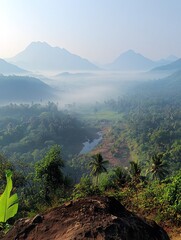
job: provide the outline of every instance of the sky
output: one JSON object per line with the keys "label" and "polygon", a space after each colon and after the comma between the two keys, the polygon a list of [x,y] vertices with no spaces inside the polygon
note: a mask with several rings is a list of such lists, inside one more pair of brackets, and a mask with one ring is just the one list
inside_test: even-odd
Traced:
{"label": "sky", "polygon": [[181,57],[181,0],[0,0],[0,58],[7,58],[12,57],[27,47],[32,41],[45,41],[51,45],[66,49],[72,53],[76,54],[93,62],[103,64],[111,62],[122,53],[130,49],[140,53],[149,58],[156,60],[166,57],[171,54]]}

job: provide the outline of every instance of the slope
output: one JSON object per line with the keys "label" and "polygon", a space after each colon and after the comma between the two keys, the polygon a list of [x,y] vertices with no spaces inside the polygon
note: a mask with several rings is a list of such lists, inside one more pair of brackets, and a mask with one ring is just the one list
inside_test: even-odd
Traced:
{"label": "slope", "polygon": [[2,59],[0,59],[0,74],[8,74],[6,75],[13,74],[23,74],[27,72],[27,71],[18,67],[13,64],[9,63]]}
{"label": "slope", "polygon": [[31,101],[50,100],[54,98],[53,89],[41,81],[39,79],[25,76],[5,76],[1,75],[0,78],[0,99],[1,103],[13,101],[17,102],[22,101]]}
{"label": "slope", "polygon": [[169,64],[163,66],[157,67],[151,70],[156,72],[163,71],[169,71],[173,72],[181,70],[181,58],[179,58],[179,59]]}

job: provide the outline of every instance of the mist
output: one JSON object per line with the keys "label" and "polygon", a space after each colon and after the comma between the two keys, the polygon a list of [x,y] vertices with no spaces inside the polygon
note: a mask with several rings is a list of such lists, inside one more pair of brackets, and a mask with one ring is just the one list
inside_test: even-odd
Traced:
{"label": "mist", "polygon": [[68,104],[75,104],[81,105],[94,104],[97,102],[102,102],[112,98],[116,99],[119,97],[125,96],[134,91],[134,87],[138,84],[163,77],[163,75],[154,74],[149,72],[145,73],[141,72],[117,72],[101,71],[97,72],[63,72],[58,74],[56,73],[42,73],[47,75],[40,79],[52,87],[55,91],[57,101],[62,108]]}

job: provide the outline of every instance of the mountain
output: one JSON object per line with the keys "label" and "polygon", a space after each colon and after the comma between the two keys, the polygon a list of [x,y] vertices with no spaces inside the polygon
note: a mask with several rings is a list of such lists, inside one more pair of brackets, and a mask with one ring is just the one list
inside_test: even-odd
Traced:
{"label": "mountain", "polygon": [[159,91],[159,87],[160,89],[160,91],[171,92],[175,95],[175,94],[179,94],[180,96],[181,90],[181,70],[180,70],[176,72],[167,77],[160,80],[158,80],[157,85]]}
{"label": "mountain", "polygon": [[27,71],[16,66],[10,63],[9,63],[2,59],[0,59],[0,74],[6,74],[4,75],[15,74],[22,74],[27,72]]}
{"label": "mountain", "polygon": [[178,57],[174,55],[169,55],[165,60],[172,62],[173,62],[179,59],[178,58]]}
{"label": "mountain", "polygon": [[156,66],[156,63],[140,54],[133,51],[134,50],[130,50],[123,53],[114,61],[110,64],[105,67],[111,70],[129,71],[135,71],[148,70]]}
{"label": "mountain", "polygon": [[10,59],[11,62],[17,65],[26,69],[35,71],[42,70],[56,71],[69,70],[98,70],[99,68],[87,60],[80,57],[69,52],[65,49],[57,47],[52,47],[48,44],[45,42],[32,42],[26,49],[18,54],[14,57]]}
{"label": "mountain", "polygon": [[167,65],[179,59],[177,58],[179,57],[173,56],[175,55],[171,55],[166,58],[158,60],[157,63],[158,66],[156,67],[164,66],[162,65]]}
{"label": "mountain", "polygon": [[157,67],[151,70],[157,72],[162,71],[166,71],[170,72],[169,71],[173,72],[181,70],[181,58],[179,58],[179,59],[169,64],[163,66]]}
{"label": "mountain", "polygon": [[37,214],[33,219],[23,218],[19,219],[9,231],[1,240],[18,239],[23,239],[30,240],[34,239],[38,240],[42,239],[47,240],[53,239],[58,240],[68,240],[72,239],[87,240],[110,240],[112,239],[119,240],[168,240],[170,239],[164,229],[159,226],[156,222],[140,217],[124,208],[122,204],[113,197],[91,197],[84,198],[73,201],[70,201],[48,211],[43,214]]}
{"label": "mountain", "polygon": [[63,72],[54,76],[56,77],[73,78],[88,77],[94,76],[94,73],[84,72],[71,73],[69,72]]}
{"label": "mountain", "polygon": [[0,101],[1,103],[13,101],[17,102],[22,101],[35,101],[50,100],[54,99],[53,89],[41,81],[39,79],[25,76],[5,76],[1,75],[0,78]]}
{"label": "mountain", "polygon": [[180,99],[181,101],[181,70],[161,79],[153,80],[148,81],[140,83],[136,83],[136,85],[132,87],[131,92],[140,96],[144,96],[147,98],[157,99],[155,98],[163,99],[169,99],[170,102],[172,98],[173,99]]}

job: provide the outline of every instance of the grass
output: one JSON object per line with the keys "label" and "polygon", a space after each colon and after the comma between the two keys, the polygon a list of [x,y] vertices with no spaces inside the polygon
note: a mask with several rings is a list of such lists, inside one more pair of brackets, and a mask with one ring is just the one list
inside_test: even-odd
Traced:
{"label": "grass", "polygon": [[105,121],[103,120],[112,121],[117,121],[122,119],[123,115],[123,114],[118,113],[110,111],[100,111],[95,113],[91,112],[93,113],[88,112],[83,114],[81,114],[81,118],[84,120],[95,121]]}

